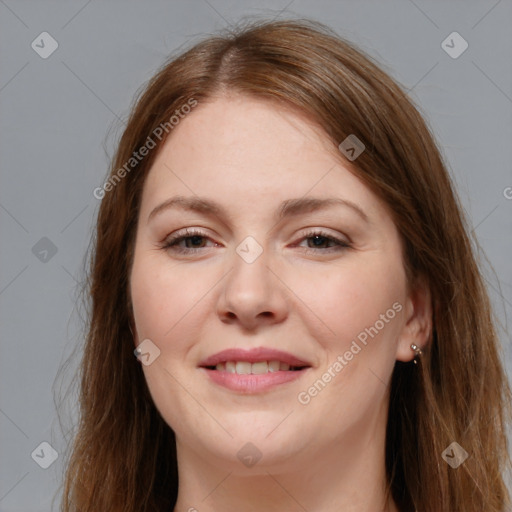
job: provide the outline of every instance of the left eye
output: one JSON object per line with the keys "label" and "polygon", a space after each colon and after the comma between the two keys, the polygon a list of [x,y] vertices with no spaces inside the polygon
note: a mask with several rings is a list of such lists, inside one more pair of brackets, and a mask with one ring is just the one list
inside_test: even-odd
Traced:
{"label": "left eye", "polygon": [[[303,240],[312,240],[314,245],[309,247],[313,249],[322,249],[320,245],[332,243],[336,246],[337,244],[339,250],[343,248],[348,248],[350,245],[345,241],[323,233],[321,232],[315,232],[307,235],[303,237]],[[331,247],[326,248],[332,248],[332,244]]]}
{"label": "left eye", "polygon": [[[174,251],[180,253],[187,253],[194,252],[206,247],[204,245],[209,238],[205,233],[195,230],[187,230],[183,233],[178,233],[167,239],[162,245],[162,249]],[[314,252],[318,251],[323,252],[339,251],[350,247],[350,244],[346,240],[339,239],[321,231],[314,231],[306,234],[299,240],[304,241],[312,240],[313,245],[307,244],[306,253]],[[331,244],[330,247],[320,247],[326,244]],[[185,247],[179,245],[185,241]]]}

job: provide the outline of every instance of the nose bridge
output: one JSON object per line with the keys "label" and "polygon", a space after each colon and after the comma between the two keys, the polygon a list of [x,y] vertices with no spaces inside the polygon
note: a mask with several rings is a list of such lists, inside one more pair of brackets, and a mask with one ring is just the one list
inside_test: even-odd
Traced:
{"label": "nose bridge", "polygon": [[283,318],[286,312],[286,302],[278,280],[269,269],[272,258],[269,250],[265,248],[253,236],[247,236],[235,249],[233,256],[232,269],[226,277],[222,299],[219,305],[219,314],[226,318],[236,318],[243,323],[252,325],[260,318],[272,317],[275,321]]}
{"label": "nose bridge", "polygon": [[269,258],[269,250],[265,248],[252,236],[248,236],[237,245],[233,257],[233,269],[228,280],[230,285],[226,290],[226,294],[233,294],[237,304],[244,302],[253,307],[255,303],[261,303],[262,307],[270,292],[271,286],[269,282],[270,273],[268,268]]}

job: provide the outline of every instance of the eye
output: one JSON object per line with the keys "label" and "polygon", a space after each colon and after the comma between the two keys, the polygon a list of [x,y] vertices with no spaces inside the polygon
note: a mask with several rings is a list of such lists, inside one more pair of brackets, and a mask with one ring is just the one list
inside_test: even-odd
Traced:
{"label": "eye", "polygon": [[[204,247],[203,243],[208,239],[207,235],[203,232],[193,229],[187,229],[183,232],[179,232],[165,240],[161,247],[162,249],[174,251],[180,253],[186,253],[195,252]],[[186,246],[182,248],[179,244],[184,241]]]}
{"label": "eye", "polygon": [[[312,245],[308,245],[305,252],[308,254],[310,253],[335,252],[344,250],[349,248],[352,246],[345,240],[343,240],[321,230],[314,230],[305,234],[301,240],[305,241],[312,240]],[[331,244],[331,247],[321,247],[326,245],[324,244]]]}
{"label": "eye", "polygon": [[[206,242],[211,239],[202,231],[195,229],[187,229],[173,235],[165,240],[161,245],[162,250],[170,250],[182,254],[187,254],[194,253],[206,248]],[[351,247],[351,245],[346,241],[331,235],[321,230],[314,230],[305,234],[300,240],[305,241],[312,240],[312,245],[309,244],[305,251],[306,254],[314,253],[316,254],[340,251]],[[181,245],[184,241],[185,246]]]}

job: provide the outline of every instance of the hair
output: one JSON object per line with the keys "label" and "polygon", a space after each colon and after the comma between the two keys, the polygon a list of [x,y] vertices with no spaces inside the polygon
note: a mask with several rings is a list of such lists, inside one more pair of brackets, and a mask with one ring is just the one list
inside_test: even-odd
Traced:
{"label": "hair", "polygon": [[[66,470],[61,511],[128,512],[171,510],[177,499],[178,475],[174,433],[158,412],[149,393],[143,373],[133,354],[132,313],[129,282],[142,190],[149,169],[170,131],[121,179],[112,180],[155,131],[189,101],[204,102],[232,92],[279,103],[303,113],[319,126],[335,148],[352,133],[365,144],[365,151],[351,163],[338,151],[348,168],[387,205],[401,237],[405,271],[410,287],[424,279],[430,290],[433,314],[430,339],[418,364],[396,362],[391,381],[386,441],[386,470],[391,494],[400,511],[437,512],[503,512],[510,501],[503,474],[510,464],[506,431],[511,392],[501,361],[496,324],[462,208],[432,132],[406,92],[371,57],[321,24],[310,20],[252,22],[207,37],[165,63],[138,94],[111,164],[109,178],[113,184],[103,196],[98,213],[86,284],[90,305],[87,334],[79,373],[80,385],[78,424]],[[470,454],[464,463],[453,470],[440,456],[454,440]]]}

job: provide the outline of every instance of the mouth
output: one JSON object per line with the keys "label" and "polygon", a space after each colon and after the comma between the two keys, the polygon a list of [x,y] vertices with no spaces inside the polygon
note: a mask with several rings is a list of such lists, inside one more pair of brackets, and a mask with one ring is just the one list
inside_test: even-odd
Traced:
{"label": "mouth", "polygon": [[250,350],[232,349],[225,350],[207,358],[199,365],[207,374],[214,383],[228,389],[242,393],[251,394],[266,391],[274,387],[300,378],[312,365],[291,354],[273,349],[258,348]]}
{"label": "mouth", "polygon": [[201,366],[205,369],[241,375],[258,375],[283,371],[299,371],[311,367],[307,365],[301,366],[292,366],[284,361],[274,360],[267,361],[265,360],[252,363],[248,361],[229,361],[219,362],[218,364],[209,366]]}

